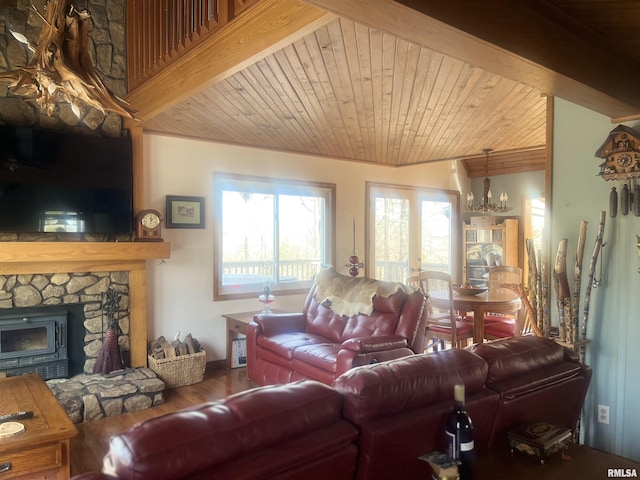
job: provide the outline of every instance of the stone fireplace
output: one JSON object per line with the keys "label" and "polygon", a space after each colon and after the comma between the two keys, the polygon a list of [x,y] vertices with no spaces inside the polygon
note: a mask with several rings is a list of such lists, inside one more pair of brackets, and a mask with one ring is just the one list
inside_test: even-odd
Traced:
{"label": "stone fireplace", "polygon": [[[46,315],[47,311],[59,311],[66,306],[69,312],[76,311],[75,315],[71,314],[66,328],[68,333],[62,341],[66,343],[68,355],[71,359],[69,374],[92,373],[94,365],[104,337],[106,328],[106,317],[103,311],[106,291],[111,288],[120,295],[119,309],[116,313],[120,329],[119,343],[125,359],[125,366],[130,366],[128,361],[130,349],[129,333],[130,329],[129,306],[129,272],[123,271],[106,272],[0,275],[0,316],[30,319],[34,315]],[[1,371],[11,371],[11,365],[0,365]]]}
{"label": "stone fireplace", "polygon": [[20,311],[44,308],[62,309],[70,312],[69,322],[82,324],[81,348],[83,357],[81,370],[91,371],[101,344],[106,322],[102,317],[103,294],[109,287],[121,294],[119,317],[122,334],[120,340],[121,346],[130,359],[128,364],[133,370],[113,375],[93,375],[81,373],[69,379],[53,379],[46,382],[71,419],[75,423],[141,410],[163,402],[162,391],[165,384],[147,367],[147,329],[146,260],[170,258],[170,246],[166,242],[0,242],[0,316],[13,309]]}
{"label": "stone fireplace", "polygon": [[121,301],[121,327],[128,332],[123,338],[124,347],[129,353],[131,367],[145,367],[147,363],[147,333],[146,260],[165,259],[170,257],[170,244],[163,242],[2,242],[0,252],[0,313],[7,308],[22,307],[33,304],[83,304],[88,334],[86,348],[94,358],[101,342],[100,319],[101,294],[110,285],[127,295],[126,301]]}

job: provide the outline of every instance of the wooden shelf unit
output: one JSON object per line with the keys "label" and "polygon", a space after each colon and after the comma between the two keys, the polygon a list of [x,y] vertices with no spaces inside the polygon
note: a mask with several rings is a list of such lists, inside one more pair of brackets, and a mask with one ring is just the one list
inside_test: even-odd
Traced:
{"label": "wooden shelf unit", "polygon": [[488,274],[491,267],[497,265],[519,266],[518,247],[518,219],[514,218],[498,219],[495,225],[463,225],[463,282],[468,282],[475,287],[488,287]]}

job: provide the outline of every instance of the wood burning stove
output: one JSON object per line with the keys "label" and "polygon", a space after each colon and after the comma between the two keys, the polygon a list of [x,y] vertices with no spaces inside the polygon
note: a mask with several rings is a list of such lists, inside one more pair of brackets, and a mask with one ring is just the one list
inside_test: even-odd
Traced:
{"label": "wood burning stove", "polygon": [[67,322],[68,312],[63,309],[48,309],[44,312],[0,315],[0,372],[4,372],[8,376],[12,376],[27,373],[37,373],[46,380],[57,378],[67,378],[69,374],[69,366],[67,340]]}

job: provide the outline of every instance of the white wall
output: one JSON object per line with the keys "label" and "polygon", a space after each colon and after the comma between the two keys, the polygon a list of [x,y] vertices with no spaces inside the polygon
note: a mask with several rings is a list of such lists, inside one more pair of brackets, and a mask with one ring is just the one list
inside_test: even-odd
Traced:
{"label": "white wall", "polygon": [[[396,168],[218,144],[208,142],[155,135],[144,135],[145,176],[145,208],[153,208],[165,214],[165,195],[205,196],[205,229],[163,229],[163,239],[171,244],[171,258],[164,263],[150,262],[148,275],[149,305],[148,335],[150,339],[163,335],[170,339],[180,330],[183,335],[190,333],[203,344],[209,361],[226,358],[226,340],[225,323],[220,314],[256,310],[261,307],[257,300],[213,301],[213,264],[212,187],[214,172],[229,172],[280,178],[306,179],[336,184],[336,269],[346,274],[348,270],[343,266],[352,253],[353,239],[353,218],[356,217],[356,250],[364,263],[364,226],[366,181],[468,190],[468,180],[459,180],[457,172],[460,167],[456,162],[444,162],[408,167]],[[300,311],[305,295],[278,296],[273,307],[291,311]]]}
{"label": "white wall", "polygon": [[[554,256],[561,238],[568,238],[567,272],[573,271],[580,221],[587,220],[588,226],[581,291],[585,291],[587,271],[593,250],[600,210],[607,212],[604,240],[606,244],[602,251],[602,274],[599,261],[596,271],[597,278],[602,282],[601,286],[592,290],[587,335],[591,342],[587,347],[586,362],[593,367],[593,380],[588,393],[582,420],[584,440],[586,444],[640,461],[640,411],[637,407],[640,400],[640,377],[637,372],[640,361],[640,281],[638,253],[636,247],[636,234],[640,234],[640,219],[632,214],[610,218],[608,214],[609,193],[613,185],[620,191],[623,182],[605,181],[597,176],[601,160],[593,155],[616,125],[610,123],[609,118],[558,99],[555,103],[553,156],[552,241],[551,245]],[[610,409],[610,425],[596,423],[597,404],[609,405]],[[640,126],[637,122],[625,124],[639,131]],[[552,306],[552,312],[557,320],[557,309]],[[580,320],[584,316],[581,308]]]}

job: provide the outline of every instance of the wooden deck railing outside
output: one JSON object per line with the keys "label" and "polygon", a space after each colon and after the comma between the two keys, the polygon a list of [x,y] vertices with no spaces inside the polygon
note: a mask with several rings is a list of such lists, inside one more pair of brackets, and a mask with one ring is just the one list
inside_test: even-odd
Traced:
{"label": "wooden deck railing outside", "polygon": [[127,41],[128,87],[129,93],[168,66],[182,54],[195,46],[202,39],[220,28],[259,0],[128,0],[127,5]]}

